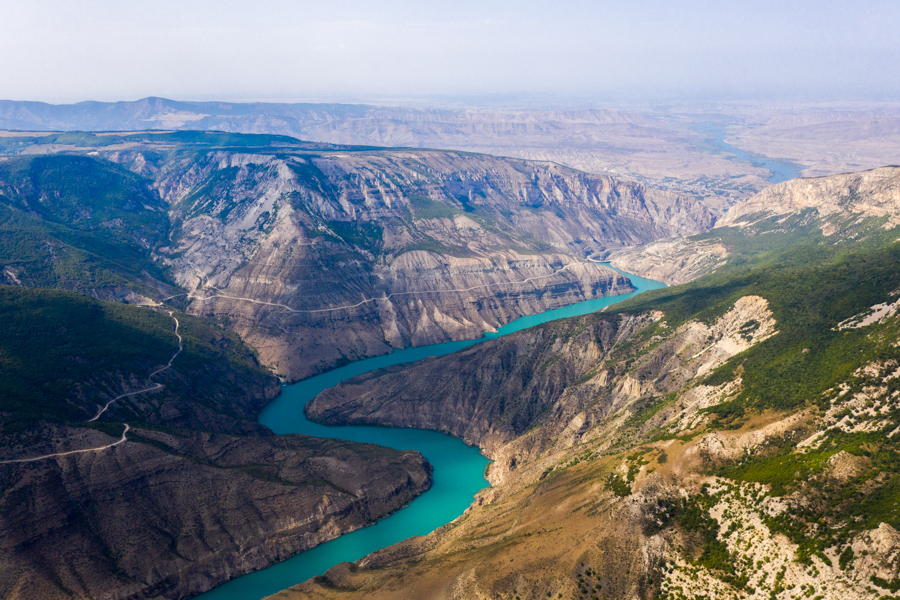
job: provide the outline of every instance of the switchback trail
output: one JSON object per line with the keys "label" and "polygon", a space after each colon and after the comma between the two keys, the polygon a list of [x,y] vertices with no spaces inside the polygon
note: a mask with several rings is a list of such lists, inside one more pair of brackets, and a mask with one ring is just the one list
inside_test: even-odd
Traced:
{"label": "switchback trail", "polygon": [[[157,383],[153,386],[140,390],[123,394],[112,399],[103,406],[94,417],[88,420],[88,422],[96,421],[113,403],[125,397],[132,396],[151,391],[157,390],[163,387],[161,383]],[[149,380],[156,375],[170,368],[175,358],[179,355],[183,348],[182,343],[182,338],[178,332],[179,326],[179,322],[170,310],[168,313],[175,323],[175,334],[178,339],[178,349],[165,366],[148,375]]]}
{"label": "switchback trail", "polygon": [[[104,450],[123,443],[127,440],[126,434],[130,429],[129,423],[124,423],[125,427],[121,438],[117,441],[103,446],[97,447],[50,454],[29,458],[8,460],[0,461],[0,464],[27,463],[57,457]],[[155,371],[148,375],[148,380],[171,367],[174,360],[183,351],[183,342],[182,338],[178,332],[179,326],[179,322],[170,310],[168,315],[175,321],[175,334],[178,340],[178,349],[165,366]],[[120,395],[107,402],[98,412],[95,416],[86,422],[96,421],[113,403],[122,398],[160,389],[164,384],[157,383],[152,386],[144,389]]]}

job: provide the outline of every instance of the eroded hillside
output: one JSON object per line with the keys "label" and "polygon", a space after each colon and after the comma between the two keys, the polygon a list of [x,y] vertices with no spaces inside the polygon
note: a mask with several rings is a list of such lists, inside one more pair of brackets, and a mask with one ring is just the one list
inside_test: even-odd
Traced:
{"label": "eroded hillside", "polygon": [[[10,217],[0,224],[22,241],[1,249],[6,259],[2,276],[7,284],[70,287],[101,297],[142,301],[147,298],[166,301],[193,314],[211,317],[241,335],[279,375],[293,381],[359,358],[390,352],[393,348],[475,338],[515,318],[632,289],[625,278],[584,258],[665,237],[702,231],[713,225],[714,215],[696,199],[605,176],[592,175],[557,165],[458,152],[343,147],[306,143],[284,137],[191,132],[118,135],[66,134],[15,139],[7,152],[46,151],[52,156],[10,158],[1,163],[0,180]],[[104,206],[95,206],[91,196],[68,184],[96,180],[91,189],[103,191]],[[61,202],[72,216],[61,224],[48,217],[48,210]],[[78,168],[60,169],[67,160]],[[143,233],[153,223],[153,236]]]}
{"label": "eroded hillside", "polygon": [[869,171],[824,177],[795,179],[772,186],[753,196],[734,205],[716,224],[714,229],[698,235],[661,240],[630,251],[620,253],[612,259],[613,265],[637,274],[673,284],[683,283],[712,272],[729,262],[727,258],[756,261],[768,251],[778,251],[802,238],[819,237],[816,241],[826,245],[855,244],[894,228],[900,223],[900,167],[884,167]]}

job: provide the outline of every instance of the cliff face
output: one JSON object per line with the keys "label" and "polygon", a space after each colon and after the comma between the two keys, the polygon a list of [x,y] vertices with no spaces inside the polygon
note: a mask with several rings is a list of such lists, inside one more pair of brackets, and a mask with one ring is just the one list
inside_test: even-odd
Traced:
{"label": "cliff face", "polygon": [[75,293],[0,286],[0,319],[5,324],[0,351],[0,597],[28,600],[64,598],[179,598],[205,591],[234,577],[263,567],[391,514],[431,486],[430,467],[418,453],[298,436],[277,436],[256,421],[257,412],[280,391],[276,378],[262,368],[236,335],[183,314],[96,301]]}
{"label": "cliff face", "polygon": [[[663,313],[603,317],[592,315],[527,330],[450,355],[360,376],[323,392],[307,405],[308,417],[329,424],[371,424],[441,430],[482,448],[495,462],[491,469],[491,482],[501,483],[519,463],[530,461],[546,453],[551,447],[564,448],[575,445],[605,418],[642,397],[665,393],[709,372],[739,352],[772,335],[775,325],[765,299],[750,296],[740,299],[732,309],[710,325],[691,321],[657,339],[652,352],[635,371],[621,361],[620,347],[633,347],[635,335],[660,319]],[[752,332],[743,336],[741,325],[750,321],[758,323]]]}
{"label": "cliff face", "polygon": [[111,152],[109,157],[152,178],[177,223],[173,245],[159,249],[180,285],[192,290],[190,312],[221,319],[259,350],[263,361],[289,380],[306,377],[346,361],[388,352],[393,348],[477,337],[517,317],[630,289],[625,279],[605,268],[577,258],[681,232],[699,231],[712,225],[713,215],[695,200],[606,177],[594,176],[551,164],[448,152],[386,150],[280,154],[216,150],[197,158],[152,163],[138,152]]}
{"label": "cliff face", "polygon": [[706,234],[662,240],[631,250],[616,254],[611,260],[613,265],[629,272],[673,284],[684,283],[711,272],[725,263],[729,254],[754,254],[767,245],[763,235],[801,233],[809,230],[820,231],[828,244],[858,241],[872,234],[865,229],[872,223],[885,230],[896,227],[900,222],[900,167],[885,167],[868,171],[815,178],[799,178],[771,186],[748,199],[737,203],[717,222],[715,228]]}
{"label": "cliff face", "polygon": [[[134,427],[127,443],[104,451],[17,465],[0,465],[2,531],[0,593],[4,598],[29,599],[74,598],[178,598],[205,591],[234,577],[266,566],[370,523],[402,507],[430,486],[430,467],[418,453],[392,451],[370,446],[295,436],[252,438],[213,434],[171,434]],[[86,430],[61,427],[53,433],[71,440]],[[80,441],[91,443],[110,443],[113,438],[100,434]]]}
{"label": "cliff face", "polygon": [[736,205],[721,219],[719,226],[747,227],[764,216],[796,214],[811,209],[824,224],[823,231],[826,236],[835,233],[837,224],[849,218],[862,219],[873,217],[886,219],[885,228],[893,228],[900,224],[900,167],[885,167],[868,171],[815,178],[796,179],[771,187]]}
{"label": "cliff face", "polygon": [[5,261],[0,283],[73,289],[98,297],[132,302],[163,301],[192,313],[212,317],[241,334],[284,379],[300,379],[354,359],[388,352],[393,348],[477,337],[517,317],[630,289],[624,278],[583,258],[605,256],[612,250],[708,229],[714,221],[713,213],[693,197],[648,188],[640,184],[581,172],[555,164],[448,151],[339,147],[276,136],[184,131],[117,135],[66,134],[73,156],[55,156],[43,136],[17,138],[0,151],[13,154],[37,147],[50,151],[47,157],[14,157],[0,167],[0,257]]}

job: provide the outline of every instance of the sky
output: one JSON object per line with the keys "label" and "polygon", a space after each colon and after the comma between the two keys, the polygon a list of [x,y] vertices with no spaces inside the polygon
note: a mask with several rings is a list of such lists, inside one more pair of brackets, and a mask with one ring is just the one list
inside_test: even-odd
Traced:
{"label": "sky", "polygon": [[607,99],[689,97],[872,100],[900,100],[900,0],[715,0],[545,1],[307,0],[0,0],[0,99],[54,102],[134,100],[152,95],[184,100],[296,100],[345,101],[379,97],[474,96],[514,94]]}

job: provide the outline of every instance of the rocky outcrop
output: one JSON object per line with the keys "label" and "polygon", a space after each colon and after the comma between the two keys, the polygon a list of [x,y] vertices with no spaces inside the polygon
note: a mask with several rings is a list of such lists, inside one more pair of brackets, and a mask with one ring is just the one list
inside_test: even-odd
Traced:
{"label": "rocky outcrop", "polygon": [[[252,438],[215,434],[176,434],[133,428],[128,442],[102,452],[78,454],[38,462],[0,466],[0,531],[0,596],[11,599],[100,598],[121,600],[136,598],[179,598],[205,591],[232,578],[266,566],[372,522],[396,510],[430,487],[430,467],[419,454],[352,443],[295,436]],[[77,435],[80,430],[64,429],[55,431],[61,436]]]}
{"label": "rocky outcrop", "polygon": [[[247,277],[231,278],[229,287],[206,292],[210,295],[194,302],[197,314],[229,319],[230,326],[259,350],[261,359],[287,378],[303,378],[347,361],[390,352],[394,348],[425,345],[478,337],[522,315],[534,314],[576,302],[633,290],[628,280],[613,271],[594,264],[575,262],[565,255],[522,255],[498,252],[487,257],[456,258],[421,250],[401,255],[387,267],[353,281],[347,273],[341,282],[339,272],[325,273],[316,281],[307,281],[329,299],[328,305],[315,304],[315,297],[305,296],[306,303],[289,287],[278,294],[279,285],[259,286],[259,280],[278,281],[277,265],[253,263],[246,268]],[[245,300],[265,297],[265,304]]]}
{"label": "rocky outcrop", "polygon": [[715,214],[695,197],[650,188],[636,182],[582,172],[556,164],[450,151],[345,147],[304,142],[289,137],[187,131],[118,135],[77,134],[71,154],[58,155],[42,136],[15,138],[16,143],[1,150],[15,155],[19,142],[46,146],[49,156],[16,156],[0,172],[0,189],[9,200],[0,202],[0,227],[14,243],[0,244],[4,266],[0,281],[17,285],[74,289],[104,299],[142,302],[163,301],[194,314],[212,316],[241,334],[283,378],[295,381],[352,360],[388,352],[395,348],[477,337],[517,317],[629,290],[625,278],[583,259],[666,237],[694,233],[711,227]]}
{"label": "rocky outcrop", "polygon": [[[377,371],[354,378],[324,392],[308,404],[306,410],[311,419],[331,424],[370,424],[440,430],[479,446],[489,456],[494,457],[498,449],[521,435],[539,421],[556,420],[564,424],[586,408],[587,397],[570,398],[571,405],[561,406],[559,401],[566,388],[600,362],[616,344],[650,321],[643,319],[601,319],[583,316],[570,326],[543,326],[487,342],[454,354],[423,361],[410,368],[396,367]],[[564,342],[560,341],[560,330],[579,333]]]}
{"label": "rocky outcrop", "polygon": [[797,179],[770,187],[731,208],[717,225],[721,227],[735,226],[745,228],[768,216],[797,214],[807,210],[814,210],[817,218],[823,221],[823,232],[826,236],[834,233],[842,222],[848,219],[883,218],[885,228],[900,226],[900,167],[885,167],[868,171],[815,178]]}
{"label": "rocky outcrop", "polygon": [[640,276],[664,282],[668,285],[678,285],[712,272],[725,263],[728,252],[726,246],[716,240],[710,241],[696,241],[690,238],[676,238],[657,241],[610,257],[609,262],[614,266]]}

